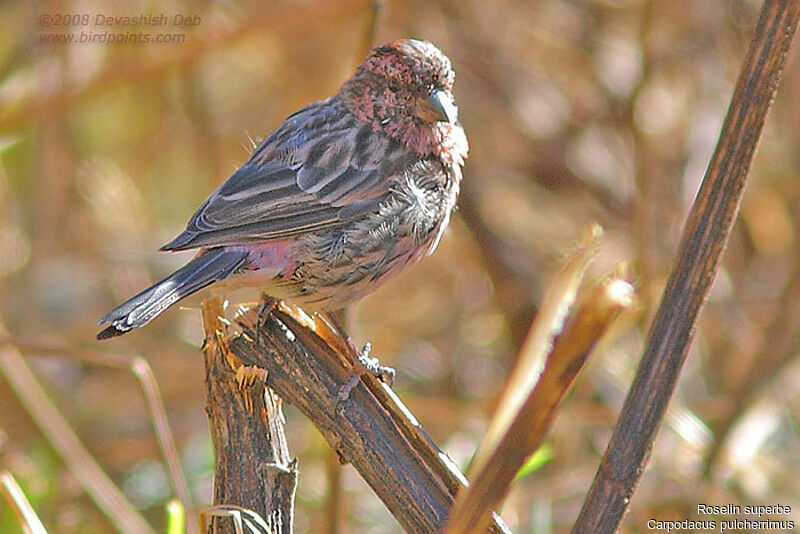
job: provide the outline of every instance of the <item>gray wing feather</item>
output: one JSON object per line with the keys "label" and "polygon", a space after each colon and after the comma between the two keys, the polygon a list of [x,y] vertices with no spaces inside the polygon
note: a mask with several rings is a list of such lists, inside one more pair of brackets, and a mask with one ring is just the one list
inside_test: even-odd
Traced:
{"label": "gray wing feather", "polygon": [[194,214],[183,233],[162,248],[162,250],[181,250],[203,246],[231,245],[285,238],[322,229],[334,228],[376,209],[390,192],[389,179],[411,167],[420,158],[398,143],[382,135],[371,132],[370,126],[357,120],[336,100],[328,99],[311,105],[291,116],[265,139],[248,161],[214,192]]}

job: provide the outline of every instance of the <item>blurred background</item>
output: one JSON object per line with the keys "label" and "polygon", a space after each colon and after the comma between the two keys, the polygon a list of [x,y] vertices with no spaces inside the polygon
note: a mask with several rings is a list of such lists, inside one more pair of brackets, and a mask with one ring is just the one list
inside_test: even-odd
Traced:
{"label": "blurred background", "polygon": [[[456,97],[471,147],[458,213],[437,252],[354,307],[351,334],[399,372],[395,388],[437,443],[463,468],[468,464],[548,281],[589,223],[599,221],[608,235],[590,276],[601,276],[622,260],[632,265],[641,305],[622,320],[594,355],[562,407],[547,440],[550,460],[517,482],[501,514],[516,532],[566,532],[577,516],[640,356],[644,334],[670,270],[682,224],[714,146],[761,3],[737,0],[387,0],[378,12],[370,0],[224,1],[90,1],[0,2],[0,343],[17,345],[90,453],[157,530],[164,530],[165,504],[172,494],[139,385],[130,372],[101,364],[105,357],[143,355],[154,369],[196,504],[209,503],[213,460],[205,415],[199,299],[189,300],[142,330],[103,344],[94,341],[97,319],[117,304],[186,261],[191,254],[158,254],[157,248],[176,235],[206,196],[247,158],[250,147],[296,108],[334,93],[371,44],[409,36],[431,40],[450,56],[457,72]],[[792,504],[794,522],[800,521],[800,361],[800,150],[800,56],[794,48],[753,166],[744,201],[673,402],[622,531],[643,532],[649,519],[697,519],[697,504]],[[51,532],[109,532],[115,527],[94,505],[30,418],[4,376],[0,376],[0,468],[12,472]],[[290,452],[299,459],[296,532],[325,532],[331,522],[326,510],[331,456],[324,440],[301,414],[285,403]],[[401,529],[350,466],[341,472],[342,532],[395,533]],[[165,14],[166,26],[99,26],[97,17],[137,16]],[[152,40],[110,44],[99,41],[104,33],[147,34]],[[19,523],[5,506],[0,508],[0,531],[19,532]],[[97,34],[72,45],[57,40],[83,32]],[[87,24],[61,17],[88,14]],[[175,14],[192,25],[175,25]]]}

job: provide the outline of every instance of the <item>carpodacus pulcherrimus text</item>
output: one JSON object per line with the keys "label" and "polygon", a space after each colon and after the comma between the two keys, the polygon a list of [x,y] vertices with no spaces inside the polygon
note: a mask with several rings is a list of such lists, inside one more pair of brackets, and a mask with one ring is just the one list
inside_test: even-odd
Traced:
{"label": "carpodacus pulcherrimus text", "polygon": [[199,248],[197,256],[185,266],[108,313],[99,323],[110,325],[97,335],[98,340],[114,337],[146,324],[177,301],[215,282],[257,286],[270,295],[316,311],[336,310],[368,293],[404,267],[435,250],[455,205],[468,145],[453,98],[454,71],[448,58],[430,42],[408,39],[375,48],[334,96],[314,103],[291,115],[259,144],[249,159],[203,203],[180,235],[161,248],[167,252]]}

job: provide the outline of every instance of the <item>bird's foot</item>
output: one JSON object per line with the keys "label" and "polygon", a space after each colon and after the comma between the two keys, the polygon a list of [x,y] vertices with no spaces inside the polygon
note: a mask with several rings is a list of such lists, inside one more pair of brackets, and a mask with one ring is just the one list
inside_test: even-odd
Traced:
{"label": "bird's foot", "polygon": [[348,399],[351,392],[364,374],[370,374],[385,383],[391,386],[393,384],[396,372],[393,368],[381,365],[377,358],[370,357],[371,349],[371,343],[367,342],[361,350],[357,352],[357,356],[354,362],[354,371],[347,381],[339,390],[337,394],[337,398],[336,407]]}
{"label": "bird's foot", "polygon": [[372,346],[370,342],[366,342],[361,351],[358,352],[357,361],[363,368],[363,372],[371,374],[389,386],[393,385],[396,373],[394,368],[381,365],[377,358],[370,357]]}

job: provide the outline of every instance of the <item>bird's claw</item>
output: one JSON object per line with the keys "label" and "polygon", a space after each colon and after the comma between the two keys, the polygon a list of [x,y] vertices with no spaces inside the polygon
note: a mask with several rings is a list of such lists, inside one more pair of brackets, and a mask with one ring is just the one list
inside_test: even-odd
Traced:
{"label": "bird's claw", "polygon": [[381,365],[378,359],[370,357],[372,346],[370,342],[366,342],[361,351],[358,352],[357,361],[364,368],[364,372],[371,374],[383,382],[390,386],[393,384],[396,373],[394,369],[390,367]]}
{"label": "bird's claw", "polygon": [[381,365],[378,359],[370,356],[372,345],[368,341],[357,355],[354,368],[354,373],[349,377],[347,381],[338,391],[337,396],[336,409],[338,409],[339,405],[348,399],[351,392],[364,374],[370,374],[390,386],[393,384],[396,372],[393,368]]}

